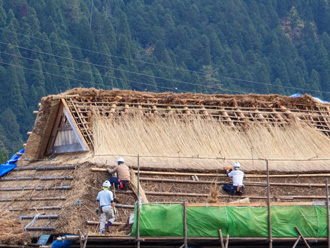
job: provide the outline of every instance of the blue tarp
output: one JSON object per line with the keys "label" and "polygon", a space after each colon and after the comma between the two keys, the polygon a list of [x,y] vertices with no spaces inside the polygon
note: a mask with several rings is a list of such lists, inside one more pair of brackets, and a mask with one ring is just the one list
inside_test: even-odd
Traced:
{"label": "blue tarp", "polygon": [[[317,97],[313,97],[314,99],[320,102],[325,103],[330,103],[327,101],[321,100],[321,99]],[[297,93],[296,93],[292,95],[289,96],[293,98],[300,97],[301,97],[301,94]]]}
{"label": "blue tarp", "polygon": [[[71,246],[73,242],[71,241],[66,240],[62,240],[60,241],[57,240],[53,241],[53,242],[51,246],[51,248],[67,248]],[[75,235],[67,234],[69,235],[64,235],[63,237],[69,236],[73,236]]]}
{"label": "blue tarp", "polygon": [[[0,177],[1,177],[7,173],[12,170],[17,166],[16,163],[21,156],[16,154],[14,154],[8,161],[7,160],[5,164],[1,164],[0,167]],[[18,152],[19,153],[23,154],[25,150],[26,149],[23,149]]]}

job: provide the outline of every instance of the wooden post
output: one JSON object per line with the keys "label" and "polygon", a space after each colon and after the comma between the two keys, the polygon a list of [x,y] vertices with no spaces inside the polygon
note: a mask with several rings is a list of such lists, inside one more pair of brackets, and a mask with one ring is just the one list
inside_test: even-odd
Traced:
{"label": "wooden post", "polygon": [[86,248],[88,237],[88,230],[84,241],[83,248]]}
{"label": "wooden post", "polygon": [[137,160],[137,167],[138,171],[137,176],[137,194],[138,198],[137,205],[137,248],[140,248],[140,228],[139,224],[140,224],[139,220],[140,214],[140,202],[139,185],[140,170],[139,161],[139,155],[138,153]]}
{"label": "wooden post", "polygon": [[296,225],[295,228],[297,231],[299,235],[300,235],[304,242],[306,246],[306,247],[310,248],[310,247],[307,242],[306,239],[305,239],[300,231]]}
{"label": "wooden post", "polygon": [[269,248],[272,248],[272,236],[271,219],[271,214],[270,197],[270,189],[269,176],[269,172],[268,161],[266,158],[265,162],[266,161],[267,180],[267,197],[268,213],[268,228],[269,236],[268,234],[269,242]]}
{"label": "wooden post", "polygon": [[296,241],[292,247],[293,248],[295,248],[299,242],[301,238],[301,236],[298,236],[297,240]]}
{"label": "wooden post", "polygon": [[187,225],[186,210],[186,204],[184,200],[183,203],[183,216],[184,232],[184,247],[187,248],[188,248],[187,232]]}
{"label": "wooden post", "polygon": [[226,248],[224,246],[223,237],[221,229],[219,229],[219,234],[221,246],[221,248]]}
{"label": "wooden post", "polygon": [[327,217],[327,221],[328,237],[328,248],[330,247],[330,224],[329,209],[329,194],[328,183],[328,179],[325,179],[326,189],[326,201]]}
{"label": "wooden post", "polygon": [[227,233],[226,238],[225,248],[228,248],[229,244],[229,233]]}

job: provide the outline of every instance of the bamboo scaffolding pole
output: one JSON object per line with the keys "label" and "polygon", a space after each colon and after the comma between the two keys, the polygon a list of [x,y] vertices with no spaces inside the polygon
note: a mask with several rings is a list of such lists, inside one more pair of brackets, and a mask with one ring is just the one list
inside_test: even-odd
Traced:
{"label": "bamboo scaffolding pole", "polygon": [[9,211],[19,211],[34,210],[32,211],[39,210],[59,210],[62,208],[59,206],[40,206],[42,207],[27,208],[29,209],[22,208],[6,209]]}
{"label": "bamboo scaffolding pole", "polygon": [[[146,191],[145,194],[148,195],[168,196],[182,196],[201,197],[206,197],[209,195],[200,193],[199,194],[193,193],[173,192],[162,192]],[[271,199],[289,200],[300,199],[324,199],[327,197],[325,196],[293,196],[289,195],[291,196],[281,196],[271,197]],[[251,195],[253,196],[247,195],[243,195],[247,198],[254,199],[267,199],[267,196],[263,196],[257,195],[259,196]],[[219,195],[218,199],[225,198],[236,198],[240,199],[242,197],[240,196],[220,195]],[[131,194],[134,192],[132,191],[120,191],[116,193],[119,194]]]}
{"label": "bamboo scaffolding pole", "polygon": [[296,241],[292,247],[293,248],[295,248],[299,242],[301,238],[301,236],[299,235]]}
{"label": "bamboo scaffolding pole", "polygon": [[[98,221],[91,221],[87,220],[86,223],[89,225],[98,225],[101,223]],[[127,223],[121,222],[113,222],[111,225],[117,226],[124,225]]]}
{"label": "bamboo scaffolding pole", "polygon": [[326,203],[327,207],[326,205],[327,211],[327,227],[328,243],[328,248],[330,248],[330,223],[329,206],[329,192],[328,183],[328,179],[325,179],[326,193]]}
{"label": "bamboo scaffolding pole", "polygon": [[64,197],[47,197],[41,198],[35,197],[37,198],[0,198],[0,202],[13,201],[40,201],[57,200],[66,200],[66,198]]}
{"label": "bamboo scaffolding pole", "polygon": [[222,230],[220,229],[217,231],[219,232],[219,236],[221,247],[222,248],[224,248],[224,244],[223,239]]}
{"label": "bamboo scaffolding pole", "polygon": [[[220,184],[227,184],[230,182],[228,181],[215,181],[217,182],[211,181],[203,181],[183,180],[171,179],[159,178],[140,178],[140,181],[162,182],[175,183],[180,183],[199,184],[215,184],[213,183]],[[269,183],[270,186],[285,186],[304,187],[324,187],[324,184],[304,183]],[[245,180],[244,185],[253,186],[267,187],[267,183],[257,182],[246,182]]]}
{"label": "bamboo scaffolding pole", "polygon": [[53,231],[57,229],[54,227],[28,227],[24,230],[29,231]]}
{"label": "bamboo scaffolding pole", "polygon": [[139,190],[140,180],[140,166],[139,155],[138,153],[137,160],[137,169],[138,167],[137,176],[137,238],[136,236],[137,242],[137,248],[140,248],[140,195]]}
{"label": "bamboo scaffolding pole", "polygon": [[25,187],[9,188],[0,188],[0,191],[17,191],[34,190],[38,191],[49,190],[70,190],[73,188],[70,186],[61,186],[57,187]]}
{"label": "bamboo scaffolding pole", "polygon": [[[40,215],[39,214],[38,219],[57,219],[58,217],[58,215]],[[24,219],[32,219],[36,216],[19,216],[19,218],[23,220]]]}
{"label": "bamboo scaffolding pole", "polygon": [[43,176],[37,176],[33,177],[8,177],[0,178],[0,181],[13,181],[30,180],[72,180],[75,178],[72,176],[47,176],[49,177]]}
{"label": "bamboo scaffolding pole", "polygon": [[[265,202],[261,202],[247,203],[241,202],[243,203],[235,202],[227,202],[229,203],[223,202],[218,202],[216,203],[186,203],[186,206],[189,207],[218,207],[235,206],[239,207],[241,206],[246,207],[244,206],[255,207],[267,207],[269,203]],[[317,205],[319,206],[321,204],[316,204],[312,202],[274,202],[273,201],[272,206],[313,206]],[[160,203],[149,203],[152,204],[162,204]],[[325,203],[322,205],[325,206]],[[175,203],[172,203],[172,204],[176,204]],[[180,203],[176,203],[177,204],[179,204]]]}
{"label": "bamboo scaffolding pole", "polygon": [[265,160],[266,164],[267,178],[267,198],[268,216],[268,232],[269,244],[269,248],[272,248],[272,236],[271,219],[271,212],[270,197],[270,193],[269,176],[269,167],[268,160]]}
{"label": "bamboo scaffolding pole", "polygon": [[306,247],[310,248],[310,246],[309,246],[307,241],[304,237],[296,225],[295,228],[303,240],[306,246]]}
{"label": "bamboo scaffolding pole", "polygon": [[68,165],[66,166],[35,166],[27,167],[19,166],[13,169],[15,171],[32,170],[42,171],[45,170],[58,170],[75,169],[75,166],[73,165]]}
{"label": "bamboo scaffolding pole", "polygon": [[183,229],[184,237],[184,246],[185,248],[188,247],[187,229],[187,218],[186,213],[187,215],[186,210],[186,204],[184,200],[182,204],[183,208],[183,222],[184,226],[183,224],[184,231]]}
{"label": "bamboo scaffolding pole", "polygon": [[227,232],[226,239],[225,248],[228,248],[229,244],[229,235]]}
{"label": "bamboo scaffolding pole", "polygon": [[[190,172],[192,173],[180,172],[171,172],[151,171],[140,171],[140,174],[151,175],[162,175],[183,176],[193,176],[204,177],[202,176],[209,177],[228,177],[224,174],[212,173],[196,173]],[[310,177],[330,177],[330,173],[320,173],[316,174],[279,174],[269,175],[270,178],[289,178]],[[245,174],[245,178],[264,178],[268,177],[266,175],[252,174]],[[91,168],[91,171],[96,172],[103,172],[108,171],[104,168]],[[138,171],[134,170],[135,174],[136,173]],[[267,160],[270,161],[276,161],[274,160]],[[314,160],[309,160],[312,161],[316,161]],[[189,157],[190,159],[193,157]],[[306,161],[308,160],[304,160],[302,161]]]}

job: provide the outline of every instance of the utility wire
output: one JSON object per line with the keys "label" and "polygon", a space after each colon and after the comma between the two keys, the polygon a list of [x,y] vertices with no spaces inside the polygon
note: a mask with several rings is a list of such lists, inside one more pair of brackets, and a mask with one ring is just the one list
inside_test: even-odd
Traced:
{"label": "utility wire", "polygon": [[[201,74],[198,72],[180,68],[157,64],[147,62],[143,62],[139,60],[136,60],[123,57],[119,56],[106,54],[87,49],[82,48],[68,45],[67,44],[65,45],[61,43],[48,40],[48,41],[43,39],[19,33],[7,30],[3,28],[0,28],[0,30],[7,32],[16,34],[39,40],[46,42],[48,42],[59,45],[64,46],[75,49],[80,49],[80,50],[89,52],[106,56],[118,58],[133,61],[143,63],[155,66],[163,67],[168,69],[185,71],[190,73],[195,72],[199,74]],[[236,78],[234,78],[226,76],[220,76],[218,77],[223,78],[228,80],[239,81],[245,83],[264,85],[270,86],[274,86],[273,84],[269,83],[258,82],[254,81]],[[282,88],[292,89],[299,90],[307,92],[315,92],[319,93],[321,91],[289,86],[282,86]],[[214,81],[218,82],[222,82],[220,80],[214,79]],[[240,93],[242,91],[235,91]],[[322,92],[325,93],[330,93],[330,92]]]}
{"label": "utility wire", "polygon": [[[56,55],[52,53],[48,53],[20,46],[14,45],[0,41],[0,44],[6,45],[10,45],[17,48],[37,53],[55,57],[59,58],[73,61],[79,63],[90,65],[107,69],[112,69],[118,71],[125,72],[133,74],[140,76],[144,76],[162,80],[171,81],[176,82],[182,84],[195,86],[202,87],[202,85],[195,83],[188,82],[174,79],[165,78],[152,75],[125,70],[116,68],[114,67],[110,67],[98,64],[96,64],[80,60],[78,60],[71,58],[63,56]],[[216,87],[208,85],[203,85],[203,87],[219,90],[219,87]],[[238,93],[242,93],[239,91],[222,89],[225,91],[230,91]],[[28,59],[29,58],[21,56],[23,57],[20,58]],[[49,62],[45,62],[43,63],[47,63]],[[16,55],[11,55],[14,56]]]}
{"label": "utility wire", "polygon": [[[42,71],[34,70],[36,69],[31,69],[26,67],[13,64],[0,61],[0,64],[5,64],[7,65],[16,67],[40,73],[49,75],[54,76],[71,80],[88,84],[93,84],[90,82],[86,81],[77,79],[64,76],[57,74]],[[138,82],[130,80],[125,80],[128,81],[133,82],[139,84],[147,85],[151,86],[155,86],[150,84],[139,82]],[[159,88],[163,88],[168,90],[172,90],[171,88],[159,86]],[[107,89],[111,90],[109,86],[101,85],[103,86]],[[119,79],[121,78],[117,78],[115,79]]]}

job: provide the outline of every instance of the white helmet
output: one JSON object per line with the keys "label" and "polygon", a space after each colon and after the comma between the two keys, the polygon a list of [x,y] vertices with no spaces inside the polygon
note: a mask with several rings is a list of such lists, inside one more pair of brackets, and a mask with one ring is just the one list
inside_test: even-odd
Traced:
{"label": "white helmet", "polygon": [[240,163],[239,162],[235,162],[233,165],[234,168],[239,168],[240,167]]}
{"label": "white helmet", "polygon": [[118,158],[117,162],[121,162],[124,163],[124,159],[121,157],[119,158]]}
{"label": "white helmet", "polygon": [[111,185],[109,181],[107,179],[105,182],[104,180],[103,187],[108,188],[110,188]]}

